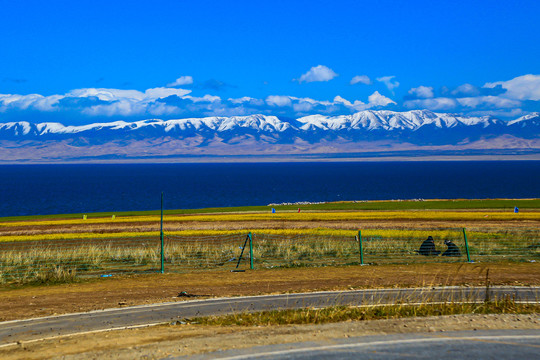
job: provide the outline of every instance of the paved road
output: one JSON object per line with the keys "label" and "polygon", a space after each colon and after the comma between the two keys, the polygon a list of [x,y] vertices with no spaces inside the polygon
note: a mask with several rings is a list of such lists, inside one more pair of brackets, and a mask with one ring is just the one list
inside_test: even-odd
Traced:
{"label": "paved road", "polygon": [[[245,349],[216,352],[195,356],[190,356],[189,359],[202,360],[212,359],[231,360],[258,359],[296,359],[364,359],[412,359],[416,358],[437,359],[529,359],[540,359],[540,330],[488,330],[486,331],[464,331],[441,333],[420,333],[355,337],[344,339],[334,339],[330,341],[311,342],[262,346]],[[184,359],[187,357],[175,357],[170,359]]]}
{"label": "paved road", "polygon": [[[307,293],[214,299],[176,302],[98,311],[16,321],[0,322],[0,346],[12,343],[79,333],[170,322],[180,319],[198,316],[220,315],[246,311],[261,311],[273,309],[287,309],[309,307],[321,307],[337,305],[362,305],[404,303],[444,302],[455,301],[483,301],[486,297],[486,288],[445,287],[443,288],[360,290],[352,291]],[[507,296],[513,297],[516,301],[540,302],[540,287],[491,287],[488,293],[491,299],[500,298]]]}

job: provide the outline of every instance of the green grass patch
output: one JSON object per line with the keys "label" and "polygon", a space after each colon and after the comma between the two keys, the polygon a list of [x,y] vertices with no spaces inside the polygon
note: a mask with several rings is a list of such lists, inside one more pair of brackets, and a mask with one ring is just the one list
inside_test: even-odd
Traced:
{"label": "green grass patch", "polygon": [[[164,210],[165,215],[180,214],[197,214],[243,212],[266,212],[274,208],[279,211],[295,210],[299,208],[306,210],[335,211],[374,210],[447,210],[496,209],[511,210],[516,206],[522,209],[540,209],[540,199],[486,199],[470,200],[461,199],[457,200],[391,201],[335,202],[321,204],[301,205],[250,206],[236,207],[229,207],[194,209],[186,209]],[[28,216],[6,217],[0,218],[0,221],[18,221],[33,220],[56,219],[75,219],[82,218],[83,213],[77,213],[73,214],[37,215]],[[89,217],[132,216],[159,215],[161,210],[150,210],[148,211],[130,211],[86,213]]]}
{"label": "green grass patch", "polygon": [[528,314],[540,312],[540,304],[523,304],[517,303],[512,299],[504,299],[499,301],[480,303],[459,303],[408,305],[388,305],[364,307],[337,306],[318,309],[304,308],[304,309],[268,311],[253,313],[242,313],[224,316],[200,317],[184,320],[184,322],[194,324],[221,326],[258,326],[304,324],[319,324],[349,321],[360,321],[384,319],[390,319],[465,314]]}

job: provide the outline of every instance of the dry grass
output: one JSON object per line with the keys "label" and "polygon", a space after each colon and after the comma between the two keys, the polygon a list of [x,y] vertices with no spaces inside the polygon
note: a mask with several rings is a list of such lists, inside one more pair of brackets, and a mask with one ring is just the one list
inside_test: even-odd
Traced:
{"label": "dry grass", "polygon": [[355,307],[347,306],[338,306],[315,309],[311,308],[288,310],[279,310],[250,313],[240,313],[224,316],[198,317],[190,319],[184,319],[183,322],[189,324],[196,324],[200,326],[266,326],[312,324],[321,324],[348,321],[364,321],[386,319],[395,319],[413,317],[421,317],[466,314],[531,314],[540,312],[540,304],[523,304],[517,303],[511,299],[504,299],[481,303],[455,303],[431,304],[427,302],[419,305],[388,305]]}
{"label": "dry grass", "polygon": [[[313,211],[297,213],[296,212],[264,213],[211,214],[205,215],[168,215],[163,219],[167,222],[203,222],[274,221],[325,221],[392,220],[411,220],[420,221],[424,220],[431,221],[435,220],[446,221],[468,221],[472,220],[493,221],[511,221],[515,220],[522,221],[527,220],[540,221],[540,212],[531,211],[519,213],[491,211],[487,212],[471,211],[422,211],[359,211],[337,212],[317,212]],[[0,227],[50,226],[83,225],[118,223],[159,223],[160,216],[131,216],[129,217],[119,217],[115,219],[107,218],[59,220],[21,221],[0,222]]]}
{"label": "dry grass", "polygon": [[[471,257],[477,261],[508,260],[519,261],[540,259],[540,212],[515,213],[495,211],[332,211],[321,212],[237,213],[198,215],[166,215],[165,268],[169,271],[187,271],[230,268],[236,265],[241,246],[249,230],[255,235],[253,254],[256,268],[318,266],[353,264],[360,263],[359,244],[354,238],[362,228],[364,262],[378,264],[388,262],[399,263],[465,261],[465,250],[461,229],[456,229],[457,225],[467,224]],[[15,281],[30,282],[57,268],[79,275],[113,273],[120,271],[156,271],[160,265],[159,238],[159,216],[130,216],[111,218],[0,222],[0,284]],[[459,246],[463,254],[462,258],[423,257],[414,253],[426,236],[434,236],[439,250],[444,250],[443,239],[451,240]],[[245,252],[241,266],[245,267],[249,254]]]}
{"label": "dry grass", "polygon": [[[141,239],[95,240],[91,243],[77,241],[39,242],[13,244],[0,252],[0,283],[18,283],[33,282],[55,267],[81,275],[91,275],[124,271],[140,272],[157,271],[160,267],[160,254],[159,237]],[[313,232],[270,231],[253,234],[253,256],[256,269],[279,267],[304,267],[360,264],[359,243],[353,232],[337,232],[343,236],[327,235],[324,228]],[[458,232],[406,232],[382,230],[362,233],[363,259],[365,263],[462,262],[466,261],[463,235]],[[238,262],[247,233],[233,234],[193,236],[167,236],[165,240],[165,267],[167,271],[194,271],[224,269],[232,269]],[[540,260],[540,243],[537,237],[525,233],[511,234],[470,233],[469,246],[472,259],[476,261],[497,261],[501,259],[515,261]],[[461,249],[462,257],[420,256],[415,252],[428,234],[436,235],[437,247],[444,250],[443,239],[450,239]],[[247,244],[240,262],[242,268],[249,267],[249,244]],[[398,236],[404,233],[410,236]]]}
{"label": "dry grass", "polygon": [[[247,232],[286,236],[308,235],[315,236],[354,236],[358,234],[358,230],[315,227],[317,228],[262,228],[225,230],[199,229],[194,230],[166,231],[167,235],[172,236],[186,237],[207,236],[237,235],[246,234]],[[159,232],[153,231],[123,231],[119,232],[79,232],[43,233],[19,235],[0,235],[0,243],[5,242],[63,240],[104,239],[137,238],[159,236]],[[442,239],[455,239],[461,237],[461,229],[402,229],[370,229],[362,230],[362,234],[368,237],[378,236],[391,239],[404,238],[426,238],[432,236]],[[529,230],[525,229],[507,230],[500,229],[493,231],[481,231],[475,230],[469,231],[470,235],[476,238],[488,238],[499,239],[509,235],[515,238],[521,233],[531,236],[540,236],[540,230]]]}

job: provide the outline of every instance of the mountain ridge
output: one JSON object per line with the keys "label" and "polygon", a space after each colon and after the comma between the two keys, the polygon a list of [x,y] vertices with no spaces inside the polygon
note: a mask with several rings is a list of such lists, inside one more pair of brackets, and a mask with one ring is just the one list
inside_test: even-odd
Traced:
{"label": "mountain ridge", "polygon": [[258,114],[243,116],[169,119],[171,120],[149,119],[130,122],[125,121],[103,122],[84,125],[64,125],[58,122],[49,122],[34,124],[27,121],[0,123],[0,138],[6,138],[9,133],[12,137],[23,136],[43,136],[55,134],[75,134],[90,131],[106,130],[117,131],[135,131],[145,128],[162,128],[164,133],[168,133],[172,131],[200,131],[209,130],[217,132],[222,132],[240,129],[250,129],[262,132],[309,131],[325,130],[330,131],[355,130],[364,130],[368,131],[383,130],[389,131],[402,130],[416,131],[426,126],[432,125],[440,129],[449,129],[461,126],[480,126],[484,128],[500,126],[509,128],[516,125],[520,127],[531,126],[540,127],[540,113],[532,113],[507,122],[488,116],[476,117],[447,113],[436,113],[426,110],[415,110],[404,112],[366,110],[349,115],[328,116],[322,115],[311,115],[298,118],[294,120],[299,126],[294,125],[275,116]]}
{"label": "mountain ridge", "polygon": [[442,152],[468,150],[503,151],[511,155],[525,152],[535,154],[540,154],[540,113],[534,113],[507,121],[488,116],[476,117],[419,110],[404,112],[366,110],[354,114],[337,116],[311,115],[293,119],[284,119],[262,114],[243,116],[173,119],[169,120],[149,119],[130,122],[126,121],[102,122],[77,126],[51,122],[35,124],[23,121],[0,124],[0,161],[36,160],[59,161],[72,158],[122,157],[127,158],[185,156],[217,156],[242,155],[251,156],[315,154],[328,154],[347,153],[417,151]]}

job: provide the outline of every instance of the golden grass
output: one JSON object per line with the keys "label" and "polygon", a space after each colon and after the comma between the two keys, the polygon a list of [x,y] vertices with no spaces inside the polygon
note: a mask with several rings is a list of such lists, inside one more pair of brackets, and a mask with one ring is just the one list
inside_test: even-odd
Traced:
{"label": "golden grass", "polygon": [[[523,212],[518,214],[506,212],[452,211],[351,211],[349,212],[307,212],[297,213],[293,212],[267,213],[257,213],[198,215],[168,215],[164,217],[165,222],[188,222],[255,221],[341,221],[347,220],[351,221],[370,220],[415,220],[466,221],[470,220],[501,221],[527,220],[540,221],[540,212]],[[87,224],[152,222],[159,223],[160,216],[130,216],[132,217],[102,218],[98,218],[66,220],[22,221],[0,222],[0,227],[50,226],[76,225]]]}
{"label": "golden grass", "polygon": [[[102,273],[106,271],[145,271],[158,268],[160,261],[159,237],[154,233],[154,237],[127,241],[110,239],[89,243],[85,241],[34,242],[26,246],[7,248],[0,252],[0,282],[9,282],[16,278],[32,279],[41,275],[42,271],[50,271],[51,267],[58,266],[77,273]],[[253,234],[253,257],[257,268],[342,265],[347,264],[358,264],[360,259],[359,244],[353,231],[334,231],[330,229],[313,229],[307,232],[276,231]],[[246,232],[220,234],[188,231],[178,233],[184,236],[167,236],[165,240],[165,263],[168,271],[177,271],[231,268],[236,265],[246,236]],[[437,248],[443,250],[442,236],[447,236],[461,249],[462,257],[421,256],[416,253],[426,234],[436,234],[432,232],[396,231],[392,234],[407,234],[402,237],[384,237],[380,235],[392,231],[375,231],[363,233],[363,258],[366,263],[462,262],[466,260],[464,242],[460,232],[440,232],[436,240]],[[474,260],[488,261],[504,259],[515,261],[526,261],[540,257],[540,243],[537,237],[525,237],[517,238],[509,236],[495,238],[492,234],[472,233],[469,240],[469,246]],[[249,249],[246,247],[243,257],[243,268],[249,263]]]}
{"label": "golden grass", "polygon": [[105,233],[60,233],[46,234],[24,235],[16,235],[0,236],[0,243],[5,242],[35,241],[67,240],[103,239],[133,238],[159,237],[159,232],[154,231],[152,232],[127,232]]}
{"label": "golden grass", "polygon": [[457,303],[431,304],[427,302],[419,305],[388,305],[353,307],[347,306],[336,306],[317,309],[310,308],[287,310],[278,310],[250,313],[240,313],[221,316],[199,317],[184,320],[185,323],[192,324],[222,326],[258,326],[304,324],[319,324],[349,321],[363,321],[383,319],[394,319],[410,317],[421,317],[466,314],[534,314],[540,311],[540,304],[525,304],[517,303],[511,299],[500,300],[481,303]]}
{"label": "golden grass", "polygon": [[[347,230],[328,228],[312,228],[310,229],[257,229],[215,230],[211,229],[205,230],[193,230],[167,231],[165,235],[170,236],[194,237],[199,236],[215,236],[254,233],[259,233],[288,236],[305,235],[330,236],[346,236],[353,237],[359,234],[357,230]],[[58,240],[108,239],[158,237],[160,232],[153,231],[151,232],[122,232],[100,233],[87,232],[67,233],[36,234],[30,235],[12,235],[0,236],[0,243],[7,242]],[[462,236],[462,232],[458,230],[417,230],[395,229],[370,229],[366,230],[362,230],[362,237],[378,236],[386,238],[426,238],[431,235],[440,239],[454,239]],[[468,234],[477,237],[498,237],[503,236],[503,233],[473,231]]]}
{"label": "golden grass", "polygon": [[[354,239],[361,221],[374,220],[395,228],[362,229],[364,259],[366,263],[402,262],[445,262],[466,261],[462,231],[451,227],[469,220],[473,231],[468,231],[469,245],[473,259],[527,261],[540,257],[540,231],[535,225],[540,219],[540,212],[525,212],[517,214],[507,212],[451,211],[340,211],[336,212],[312,212],[246,213],[198,215],[166,215],[165,220],[170,227],[166,232],[165,260],[167,269],[175,271],[213,269],[234,266],[247,232],[254,233],[253,253],[257,268],[309,266],[324,266],[336,264],[353,264],[359,262],[359,243]],[[133,216],[128,217],[63,220],[1,222],[0,282],[9,282],[19,275],[28,281],[32,279],[62,277],[57,274],[65,270],[69,274],[101,273],[105,271],[148,270],[157,268],[159,261],[159,231],[149,231],[152,223],[159,225],[159,216]],[[464,254],[461,258],[427,257],[417,255],[415,251],[428,236],[434,236],[438,250],[445,250],[443,239],[453,240]],[[530,228],[506,229],[508,223],[526,225]],[[437,229],[411,229],[414,224],[432,226]],[[442,221],[448,228],[432,223]],[[500,224],[497,228],[482,225]],[[244,262],[249,254],[244,253]]]}

